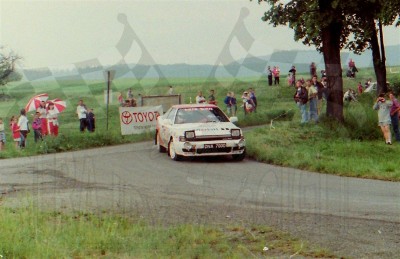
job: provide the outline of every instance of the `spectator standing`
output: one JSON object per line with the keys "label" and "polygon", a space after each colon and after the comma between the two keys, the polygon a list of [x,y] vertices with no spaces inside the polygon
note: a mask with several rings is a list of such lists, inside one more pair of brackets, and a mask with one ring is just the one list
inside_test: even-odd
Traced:
{"label": "spectator standing", "polygon": [[173,88],[170,84],[168,92],[169,95],[173,95],[174,93]]}
{"label": "spectator standing", "polygon": [[317,68],[315,62],[312,62],[310,65],[310,75],[311,79],[312,77],[317,75]]}
{"label": "spectator standing", "polygon": [[390,127],[391,123],[390,110],[393,103],[392,101],[385,98],[385,94],[381,93],[376,100],[375,105],[374,103],[373,109],[378,110],[378,124],[380,127],[382,132],[385,139],[385,143],[391,145],[391,136]]}
{"label": "spectator standing", "polygon": [[322,110],[323,101],[324,97],[326,100],[325,93],[325,88],[322,83],[318,81],[317,76],[313,76],[312,78],[312,82],[311,82],[313,86],[314,86],[317,91],[317,114],[320,115]]}
{"label": "spectator standing", "polygon": [[59,128],[58,116],[58,112],[54,109],[54,103],[50,102],[48,105],[49,108],[47,114],[48,124],[49,130],[49,134],[53,136],[58,136]]}
{"label": "spectator standing", "polygon": [[237,102],[234,92],[230,92],[231,96],[230,103],[231,101],[231,106],[232,116],[236,116],[237,108]]}
{"label": "spectator standing", "polygon": [[88,109],[87,120],[87,128],[89,132],[94,132],[95,130],[95,116],[93,112],[93,109]]}
{"label": "spectator standing", "polygon": [[0,118],[0,151],[4,150],[5,145],[6,141],[5,129],[3,120],[4,119]]}
{"label": "spectator standing", "polygon": [[217,104],[214,94],[214,90],[210,90],[210,94],[208,98],[208,103],[211,104],[217,105]]}
{"label": "spectator standing", "polygon": [[255,104],[254,103],[250,96],[248,91],[245,91],[242,96],[243,105],[244,109],[244,113],[245,115],[250,113],[254,111]]}
{"label": "spectator standing", "polygon": [[289,78],[290,78],[289,86],[295,86],[296,78],[296,70],[295,66],[291,66],[293,67],[289,70],[289,76],[290,74]]}
{"label": "spectator standing", "polygon": [[127,99],[133,99],[133,93],[131,88],[129,88],[127,94]]}
{"label": "spectator standing", "polygon": [[48,130],[47,113],[46,102],[41,100],[40,105],[36,111],[37,112],[39,112],[39,117],[41,121],[41,134],[42,136],[46,136],[48,134]]}
{"label": "spectator standing", "polygon": [[121,91],[118,96],[118,102],[122,108],[123,105],[124,107],[124,102],[125,102]]}
{"label": "spectator standing", "polygon": [[206,102],[206,100],[202,93],[202,91],[199,91],[197,96],[196,97],[196,104],[202,104]]}
{"label": "spectator standing", "polygon": [[255,90],[253,88],[249,88],[249,95],[254,105],[254,107],[253,111],[256,112],[257,106],[257,99],[255,94]]}
{"label": "spectator standing", "polygon": [[319,93],[317,88],[313,83],[311,80],[307,80],[306,83],[306,88],[308,93],[309,109],[309,120],[314,120],[315,123],[319,122],[318,121],[318,111],[317,106],[318,102],[317,97],[318,99],[318,93]]}
{"label": "spectator standing", "polygon": [[273,71],[272,71],[270,66],[269,65],[267,69],[268,81],[268,85],[271,86],[272,86],[272,83]]}
{"label": "spectator standing", "polygon": [[278,85],[277,84],[279,85],[280,75],[280,71],[279,66],[274,66],[273,70],[272,73],[273,71],[274,81],[274,85]]}
{"label": "spectator standing", "polygon": [[297,81],[296,82],[296,91],[294,95],[294,99],[296,103],[300,110],[301,116],[301,123],[304,124],[308,122],[308,114],[307,110],[308,94],[307,89],[304,87],[300,79]]}
{"label": "spectator standing", "polygon": [[40,116],[41,116],[40,112],[36,112],[34,116],[33,122],[32,123],[32,127],[34,134],[34,139],[35,143],[38,142],[39,139],[42,140],[42,132],[41,128],[42,126],[42,122]]}
{"label": "spectator standing", "polygon": [[394,92],[389,92],[389,97],[392,102],[393,103],[390,111],[391,123],[395,138],[397,142],[400,142],[399,123],[400,109],[400,105],[398,101],[395,97],[393,93]]}
{"label": "spectator standing", "polygon": [[18,125],[20,132],[20,148],[25,148],[26,146],[26,139],[28,134],[29,128],[28,124],[29,122],[26,116],[26,112],[25,109],[21,109],[20,114],[17,125]]}
{"label": "spectator standing", "polygon": [[325,78],[326,80],[327,75],[326,74],[326,70],[321,70],[321,80],[322,82]]}
{"label": "spectator standing", "polygon": [[350,59],[348,63],[348,69],[350,73],[350,77],[353,78],[355,78],[356,72],[358,72],[358,68],[357,70],[355,63],[353,59]]}
{"label": "spectator standing", "polygon": [[76,111],[77,114],[80,122],[80,131],[83,132],[84,132],[87,126],[87,110],[86,106],[83,102],[83,100],[79,100],[79,102]]}
{"label": "spectator standing", "polygon": [[15,144],[15,147],[18,148],[20,144],[21,139],[20,135],[20,131],[18,126],[17,124],[17,120],[16,116],[12,116],[10,119],[10,127],[12,134],[13,139]]}
{"label": "spectator standing", "polygon": [[226,105],[227,113],[229,115],[233,114],[232,113],[232,109],[231,96],[231,92],[228,92],[224,100],[224,104]]}

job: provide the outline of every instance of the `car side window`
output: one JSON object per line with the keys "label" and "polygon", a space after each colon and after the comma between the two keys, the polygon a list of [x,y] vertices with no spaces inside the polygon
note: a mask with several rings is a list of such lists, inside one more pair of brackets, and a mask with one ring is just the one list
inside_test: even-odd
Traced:
{"label": "car side window", "polygon": [[174,119],[176,113],[176,109],[171,109],[169,113],[168,113],[166,118],[171,120],[173,123]]}

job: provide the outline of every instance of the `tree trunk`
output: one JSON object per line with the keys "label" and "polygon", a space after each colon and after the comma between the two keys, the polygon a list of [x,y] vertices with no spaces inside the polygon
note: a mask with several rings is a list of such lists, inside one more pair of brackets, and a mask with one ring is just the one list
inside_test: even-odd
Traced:
{"label": "tree trunk", "polygon": [[[382,93],[380,92],[385,93],[388,91],[386,83],[386,70],[384,52],[384,47],[382,38],[381,40],[381,49],[380,48],[378,40],[377,32],[374,21],[371,21],[371,29],[372,31],[370,44],[371,42],[372,56],[374,69],[377,81],[377,94]],[[383,37],[383,31],[381,30],[380,29],[381,37]],[[380,51],[382,49],[382,56]]]}
{"label": "tree trunk", "polygon": [[342,27],[341,23],[335,22],[337,23],[332,23],[328,26],[322,29],[321,35],[323,44],[322,48],[325,65],[327,76],[327,111],[326,109],[327,116],[335,118],[337,121],[342,122],[344,121],[343,112],[343,86],[342,73],[340,51],[340,38]]}

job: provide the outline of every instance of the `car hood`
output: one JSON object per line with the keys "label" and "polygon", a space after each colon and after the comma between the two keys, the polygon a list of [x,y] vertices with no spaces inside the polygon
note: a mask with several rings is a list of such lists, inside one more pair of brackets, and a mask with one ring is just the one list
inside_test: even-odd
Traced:
{"label": "car hood", "polygon": [[231,129],[241,129],[238,127],[230,122],[211,122],[209,123],[197,123],[183,124],[179,124],[175,125],[176,129],[181,132],[194,130],[197,137],[198,136],[202,136],[223,135],[230,135],[231,133],[230,134]]}

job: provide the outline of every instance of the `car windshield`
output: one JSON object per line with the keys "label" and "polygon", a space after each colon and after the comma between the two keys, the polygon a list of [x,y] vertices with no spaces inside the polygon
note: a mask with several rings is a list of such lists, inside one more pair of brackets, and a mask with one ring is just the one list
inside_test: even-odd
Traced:
{"label": "car windshield", "polygon": [[175,124],[198,123],[224,122],[229,122],[229,120],[226,116],[219,108],[207,107],[201,108],[198,107],[194,108],[185,108],[179,109],[176,115],[175,122]]}

